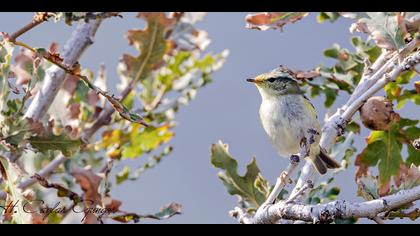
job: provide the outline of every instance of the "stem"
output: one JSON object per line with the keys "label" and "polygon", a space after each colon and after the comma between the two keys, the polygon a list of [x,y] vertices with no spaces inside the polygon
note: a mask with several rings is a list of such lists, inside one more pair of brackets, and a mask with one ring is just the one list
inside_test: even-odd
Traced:
{"label": "stem", "polygon": [[48,20],[48,19],[53,15],[46,12],[37,12],[34,16],[32,21],[18,30],[12,34],[11,34],[9,39],[11,42],[15,42],[17,38],[39,25]]}

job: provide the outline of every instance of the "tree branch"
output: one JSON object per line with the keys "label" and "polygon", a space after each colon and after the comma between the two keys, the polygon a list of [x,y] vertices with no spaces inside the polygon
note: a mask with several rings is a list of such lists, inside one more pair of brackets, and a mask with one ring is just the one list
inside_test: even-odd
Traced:
{"label": "tree branch", "polygon": [[[29,107],[25,117],[31,118],[35,120],[40,120],[45,115],[65,80],[66,76],[66,72],[61,68],[57,66],[52,66],[47,72],[42,88],[37,94]],[[63,51],[63,63],[70,66],[74,66],[87,47],[93,43],[93,38],[102,20],[93,20],[86,23],[79,24],[65,45]],[[58,157],[41,170],[38,174],[43,177],[48,177],[56,168],[67,160],[67,158],[60,154]],[[24,189],[32,185],[36,182],[34,179],[29,179],[20,183],[18,187]],[[0,199],[6,199],[6,192],[0,192]],[[23,34],[24,30],[19,30],[20,33],[16,33],[17,36]],[[27,29],[30,27],[25,27],[23,28]]]}
{"label": "tree branch", "polygon": [[48,20],[48,19],[53,15],[47,12],[37,12],[33,17],[32,21],[20,29],[13,33],[9,36],[9,40],[12,42],[15,42],[18,37],[29,31],[35,27]]}
{"label": "tree branch", "polygon": [[[348,122],[350,122],[352,117],[368,98],[372,96],[384,87],[388,83],[395,80],[399,75],[402,72],[409,69],[420,62],[420,51],[418,51],[406,58],[402,63],[395,67],[396,57],[395,55],[374,74],[369,78],[365,79],[364,83],[360,83],[355,91],[349,100],[345,105],[338,109],[336,113],[330,117],[324,126],[320,142],[320,146],[326,150],[329,150],[331,146],[335,143],[335,139],[344,132],[344,129]],[[314,176],[315,170],[311,163],[306,163],[297,184],[292,192],[293,193],[297,191],[309,180]]]}
{"label": "tree branch", "polygon": [[364,218],[374,218],[379,214],[383,212],[389,211],[420,199],[420,186],[418,186],[408,190],[403,190],[397,193],[378,199],[360,203],[353,203],[342,200],[335,201],[324,204],[312,205],[308,205],[289,203],[282,201],[276,204],[269,206],[263,211],[253,216],[238,208],[231,212],[231,215],[238,219],[242,223],[250,223],[254,224],[275,222],[281,219],[294,220],[317,223],[330,223],[337,219]]}
{"label": "tree branch", "polygon": [[[340,218],[363,217],[374,219],[378,213],[398,206],[398,201],[394,199],[395,194],[384,198],[385,200],[389,198],[396,202],[391,208],[387,204],[379,205],[374,201],[358,204],[350,204],[343,201],[339,201],[317,206],[309,206],[301,204],[289,204],[293,201],[298,202],[308,188],[307,183],[314,183],[315,173],[315,168],[308,160],[302,170],[301,174],[295,187],[290,195],[288,200],[270,206],[271,196],[256,213],[251,219],[241,216],[241,222],[264,223],[275,223],[281,219],[286,220],[309,221],[328,221],[331,217]],[[368,98],[372,96],[384,87],[388,83],[395,80],[402,72],[410,69],[420,63],[420,50],[408,55],[419,45],[420,39],[418,36],[397,53],[391,53],[384,51],[370,68],[366,69],[362,79],[347,103],[337,110],[336,113],[329,118],[323,128],[320,145],[324,150],[329,150],[338,136],[343,134],[345,126],[350,122],[352,117]],[[420,186],[411,191],[406,194],[410,196],[404,199],[412,199],[416,200],[420,198]],[[407,56],[402,62],[398,64],[398,60],[401,55]],[[236,211],[236,215],[238,216],[240,212]],[[278,187],[279,180],[276,184]],[[364,206],[367,210],[363,210]]]}
{"label": "tree branch", "polygon": [[[68,158],[60,154],[57,158],[52,161],[41,170],[37,173],[40,177],[46,178],[50,176],[54,171],[56,169],[68,159]],[[37,182],[37,180],[33,178],[29,178],[18,185],[18,188],[20,188],[23,190],[31,186]],[[0,192],[0,200],[5,200],[7,195],[5,192]]]}
{"label": "tree branch", "polygon": [[[66,72],[61,68],[57,66],[52,66],[47,72],[44,82],[41,89],[36,95],[29,107],[24,117],[32,118],[36,121],[38,121],[45,115],[57,94],[63,84],[66,77]],[[93,43],[93,38],[102,20],[93,20],[86,23],[79,24],[65,45],[63,51],[63,64],[73,67],[87,47]]]}

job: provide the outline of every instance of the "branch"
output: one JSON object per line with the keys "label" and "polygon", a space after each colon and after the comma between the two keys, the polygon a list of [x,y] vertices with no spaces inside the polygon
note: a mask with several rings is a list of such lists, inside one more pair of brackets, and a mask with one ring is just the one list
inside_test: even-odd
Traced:
{"label": "branch", "polygon": [[35,27],[48,20],[52,15],[51,13],[45,12],[37,12],[33,17],[32,21],[15,32],[10,35],[9,39],[11,42],[15,42],[18,37],[29,31]]}
{"label": "branch", "polygon": [[[271,206],[274,190],[265,203],[259,208],[254,216],[250,218],[248,212],[245,217],[237,208],[230,214],[239,218],[242,223],[246,222],[257,223],[277,223],[280,219],[289,220],[315,222],[330,222],[335,218],[344,219],[355,217],[366,217],[372,219],[376,219],[378,213],[382,212],[419,199],[420,197],[420,186],[410,191],[400,193],[382,198],[382,200],[377,200],[358,204],[348,203],[344,201],[336,201],[318,206],[298,204],[290,204],[293,202],[299,202],[299,200],[314,181],[315,168],[308,160],[303,168],[296,185],[288,199]],[[366,69],[362,79],[349,100],[345,105],[338,109],[336,113],[328,119],[324,126],[320,143],[321,147],[328,151],[335,142],[336,138],[344,133],[345,126],[350,122],[352,117],[368,98],[372,96],[384,87],[388,83],[395,80],[402,72],[410,69],[420,62],[420,50],[409,55],[419,44],[420,38],[418,37],[397,53],[391,53],[384,51],[373,65]],[[285,186],[278,180],[274,189],[276,194],[278,190]],[[397,64],[401,55],[407,56],[401,63]]]}
{"label": "branch", "polygon": [[[46,178],[50,176],[54,171],[56,169],[63,163],[68,159],[68,158],[61,154],[58,157],[52,161],[41,170],[39,171],[37,175],[43,178]],[[33,178],[30,178],[25,181],[21,182],[18,186],[18,188],[20,188],[23,190],[31,186],[37,182],[37,180]],[[5,200],[7,195],[5,192],[0,192],[0,200]]]}
{"label": "branch", "polygon": [[253,216],[242,210],[238,211],[238,208],[231,212],[231,215],[239,219],[241,223],[250,223],[255,224],[260,223],[275,222],[281,219],[294,220],[317,223],[330,223],[337,219],[364,218],[369,218],[374,219],[380,213],[389,211],[420,199],[420,186],[418,186],[408,190],[403,190],[397,193],[378,199],[360,203],[353,203],[342,200],[333,201],[325,204],[311,205],[295,204],[282,201],[276,204],[267,207],[264,212],[260,212]]}
{"label": "branch", "polygon": [[[57,66],[52,66],[47,72],[44,82],[41,89],[36,95],[29,107],[25,115],[25,117],[31,118],[38,122],[46,113],[63,84],[66,77],[66,72],[61,68]],[[64,46],[63,55],[63,64],[73,67],[87,47],[93,43],[93,38],[102,20],[94,20],[86,23],[80,23]]]}
{"label": "branch", "polygon": [[106,98],[111,105],[112,105],[111,109],[115,109],[119,113],[121,117],[131,122],[139,123],[147,127],[147,125],[141,116],[133,113],[130,113],[117,98],[114,97],[114,95],[110,95],[105,91],[96,86],[90,81],[88,77],[80,74],[81,68],[80,70],[80,65],[76,62],[74,66],[70,67],[62,63],[60,58],[58,54],[52,54],[48,52],[39,53],[36,49],[24,43],[20,42],[15,42],[15,44],[23,47],[28,49],[57,66],[63,70],[68,74],[72,75],[83,81],[86,85],[96,93],[101,95]]}
{"label": "branch", "polygon": [[280,176],[278,177],[275,185],[269,196],[267,197],[266,201],[262,204],[260,208],[262,209],[266,207],[267,205],[272,204],[276,201],[277,198],[280,193],[284,188],[292,175],[298,166],[300,162],[300,157],[297,155],[292,155],[290,158],[290,162],[286,170],[282,172]]}
{"label": "branch", "polygon": [[[377,70],[370,76],[364,76],[347,103],[337,110],[336,113],[329,118],[323,128],[320,144],[320,146],[326,150],[329,150],[338,136],[343,134],[345,126],[351,121],[352,117],[364,103],[368,98],[372,96],[380,90],[384,88],[384,86],[398,77],[400,73],[413,67],[420,62],[420,51],[418,51],[407,57],[403,62],[396,66],[398,54],[394,55],[383,52],[379,58],[380,62],[372,65]],[[292,192],[293,193],[299,190],[308,180],[314,176],[315,170],[313,166],[308,162],[305,165],[297,184]],[[420,39],[419,36],[400,51],[406,53],[413,50],[419,45]],[[386,58],[391,57],[387,62],[382,61]],[[377,67],[382,64],[382,67],[378,68]]]}

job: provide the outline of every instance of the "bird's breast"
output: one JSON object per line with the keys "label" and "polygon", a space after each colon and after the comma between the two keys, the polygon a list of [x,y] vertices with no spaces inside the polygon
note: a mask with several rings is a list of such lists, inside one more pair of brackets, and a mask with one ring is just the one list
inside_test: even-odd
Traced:
{"label": "bird's breast", "polygon": [[287,155],[298,152],[300,147],[300,141],[305,135],[304,131],[308,125],[305,125],[309,122],[302,103],[299,96],[293,95],[286,95],[278,99],[265,99],[262,103],[260,109],[260,116],[263,127],[270,139],[273,145],[281,155]]}

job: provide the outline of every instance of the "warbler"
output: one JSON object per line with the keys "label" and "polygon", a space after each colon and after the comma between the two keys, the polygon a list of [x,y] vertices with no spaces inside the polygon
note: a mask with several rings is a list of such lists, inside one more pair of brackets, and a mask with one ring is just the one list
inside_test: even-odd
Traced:
{"label": "warbler", "polygon": [[316,111],[309,99],[305,96],[298,83],[287,69],[280,67],[251,79],[246,80],[255,84],[261,94],[262,100],[259,112],[262,125],[273,145],[282,156],[287,156],[299,153],[307,139],[313,139],[307,144],[309,149],[307,155],[313,163],[315,168],[321,175],[326,173],[328,169],[340,168],[340,164],[336,161],[328,156],[325,150],[319,146],[321,130]]}

